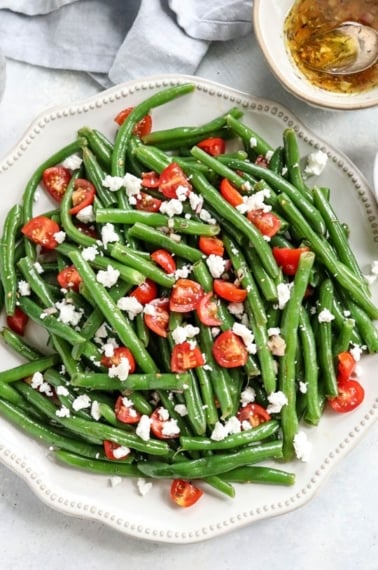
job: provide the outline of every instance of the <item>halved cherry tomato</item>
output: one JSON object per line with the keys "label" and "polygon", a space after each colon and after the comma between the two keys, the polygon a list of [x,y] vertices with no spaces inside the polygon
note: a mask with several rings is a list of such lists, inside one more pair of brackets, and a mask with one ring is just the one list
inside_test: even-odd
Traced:
{"label": "halved cherry tomato", "polygon": [[281,226],[280,220],[274,213],[270,212],[264,212],[261,208],[256,210],[252,210],[248,212],[247,216],[250,222],[252,222],[263,235],[270,237],[274,236],[279,230]]}
{"label": "halved cherry tomato", "polygon": [[337,357],[338,361],[337,368],[337,378],[338,382],[346,381],[350,379],[350,377],[354,371],[356,366],[356,362],[351,353],[346,351],[339,353]]}
{"label": "halved cherry tomato", "polygon": [[170,298],[169,305],[170,310],[173,311],[182,313],[195,310],[201,297],[203,296],[204,292],[201,286],[196,282],[190,279],[179,278],[173,286]]}
{"label": "halved cherry tomato", "polygon": [[6,320],[8,327],[18,335],[23,336],[25,331],[25,329],[29,319],[27,315],[22,311],[20,307],[16,306],[13,315],[8,315]]}
{"label": "halved cherry tomato", "polygon": [[[150,114],[146,114],[140,121],[136,123],[133,130],[133,134],[142,137],[150,133],[152,128],[152,119]],[[114,119],[119,125],[122,125],[125,120],[130,114],[133,111],[134,107],[129,107],[122,110],[118,113]]]}
{"label": "halved cherry tomato", "polygon": [[79,273],[75,267],[72,265],[66,267],[59,272],[57,276],[57,280],[61,288],[67,289],[71,289],[77,292],[79,291],[80,286],[82,279]]}
{"label": "halved cherry tomato", "polygon": [[173,274],[176,270],[176,263],[174,258],[167,250],[163,249],[158,249],[150,254],[151,259],[163,269],[167,274]]}
{"label": "halved cherry tomato", "polygon": [[172,499],[175,503],[181,507],[189,507],[196,503],[200,499],[203,494],[203,491],[195,486],[191,483],[187,481],[179,479],[173,479],[170,490],[170,495]]}
{"label": "halved cherry tomato", "polygon": [[349,379],[338,382],[338,395],[333,398],[329,398],[328,402],[334,411],[340,413],[350,412],[360,405],[364,398],[364,389],[358,381]]}
{"label": "halved cherry tomato", "polygon": [[235,207],[243,203],[243,198],[241,194],[232,184],[228,179],[224,178],[220,184],[220,192],[224,199],[230,204]]}
{"label": "halved cherry tomato", "polygon": [[219,137],[209,137],[197,143],[197,146],[212,156],[216,156],[225,152],[226,145],[225,140]]}
{"label": "halved cherry tomato", "polygon": [[150,303],[154,299],[157,297],[158,292],[158,288],[156,283],[150,279],[147,279],[135,288],[130,294],[130,296],[134,297],[142,304]]}
{"label": "halved cherry tomato", "polygon": [[126,458],[128,454],[121,457],[120,458],[115,456],[114,453],[115,450],[121,447],[120,445],[114,442],[108,440],[104,440],[103,442],[104,450],[105,454],[108,459],[115,460],[121,460]]}
{"label": "halved cherry tomato", "polygon": [[215,338],[212,349],[213,355],[217,363],[221,366],[227,368],[231,368],[245,365],[248,359],[248,352],[241,338],[230,330],[228,330],[221,333]]}
{"label": "halved cherry tomato", "polygon": [[219,279],[214,279],[213,287],[216,294],[220,297],[230,302],[242,302],[246,299],[247,295],[247,291],[244,289],[238,287],[234,284],[230,282]]}
{"label": "halved cherry tomato", "polygon": [[200,236],[199,238],[198,245],[199,249],[206,255],[211,255],[211,254],[220,256],[224,256],[224,245],[222,240],[218,238],[214,237]]}
{"label": "halved cherry tomato", "polygon": [[203,366],[205,362],[204,358],[200,349],[197,345],[193,346],[188,341],[184,341],[186,342],[176,344],[173,348],[171,356],[171,371],[175,373],[179,373],[199,366]]}
{"label": "halved cherry tomato", "polygon": [[142,186],[146,188],[155,189],[159,187],[160,177],[158,173],[154,171],[150,171],[148,172],[143,172],[141,176],[142,180]]}
{"label": "halved cherry tomato", "polygon": [[173,198],[177,198],[177,191],[178,187],[183,187],[187,189],[188,193],[191,191],[192,187],[180,166],[176,163],[172,162],[161,172],[160,176],[160,180],[159,187],[164,196],[171,199]]}
{"label": "halved cherry tomato", "polygon": [[158,335],[162,337],[166,338],[168,334],[169,316],[169,300],[166,298],[158,298],[151,301],[148,305],[149,311],[144,313],[144,321],[147,327]]}
{"label": "halved cherry tomato", "polygon": [[59,225],[53,220],[43,215],[32,218],[21,228],[21,232],[30,240],[37,244],[42,246],[47,249],[53,249],[57,247],[58,243],[53,235],[61,231]]}
{"label": "halved cherry tomato", "polygon": [[68,185],[71,179],[71,172],[66,168],[62,166],[54,166],[48,168],[43,171],[42,176],[42,182],[44,187],[53,199],[59,202],[61,201]]}
{"label": "halved cherry tomato", "polygon": [[268,168],[269,163],[265,155],[260,154],[256,157],[255,162],[255,164],[264,168]]}
{"label": "halved cherry tomato", "polygon": [[201,297],[198,303],[196,308],[199,320],[204,324],[208,326],[212,326],[216,327],[221,325],[222,323],[218,316],[218,306],[216,301],[214,300],[212,291]]}
{"label": "halved cherry tomato", "polygon": [[78,230],[84,234],[94,238],[95,239],[99,239],[99,235],[97,229],[92,225],[85,224],[80,222],[75,222],[75,226]]}
{"label": "halved cherry tomato", "polygon": [[130,424],[134,424],[139,422],[141,415],[132,405],[124,405],[124,398],[121,394],[117,399],[115,405],[115,409],[114,409],[117,419],[123,423]]}
{"label": "halved cherry tomato", "polygon": [[297,270],[300,257],[303,252],[310,251],[308,247],[293,248],[279,247],[273,247],[272,252],[278,265],[282,268],[283,273],[290,276],[295,275]]}
{"label": "halved cherry tomato", "polygon": [[94,200],[96,192],[94,185],[89,181],[85,179],[76,179],[74,183],[74,189],[72,195],[72,199],[73,207],[69,211],[70,215],[74,215],[84,208],[92,204]]}
{"label": "halved cherry tomato", "polygon": [[245,421],[249,422],[252,427],[255,427],[259,425],[264,422],[269,421],[271,417],[264,407],[254,403],[250,403],[238,410],[237,417],[241,423]]}
{"label": "halved cherry tomato", "polygon": [[136,203],[135,208],[140,211],[155,212],[159,212],[161,204],[162,204],[162,200],[154,197],[144,192],[140,192],[136,197]]}
{"label": "halved cherry tomato", "polygon": [[136,365],[134,357],[130,350],[125,346],[115,347],[112,356],[107,356],[103,355],[101,359],[101,364],[107,368],[116,367],[121,364],[122,359],[128,360],[129,366],[129,373],[133,373],[135,371]]}
{"label": "halved cherry tomato", "polygon": [[164,425],[168,420],[162,420],[160,413],[160,408],[156,408],[150,416],[151,424],[151,431],[156,438],[163,439],[170,439],[179,437],[180,435],[179,433],[174,435],[166,435],[163,431]]}

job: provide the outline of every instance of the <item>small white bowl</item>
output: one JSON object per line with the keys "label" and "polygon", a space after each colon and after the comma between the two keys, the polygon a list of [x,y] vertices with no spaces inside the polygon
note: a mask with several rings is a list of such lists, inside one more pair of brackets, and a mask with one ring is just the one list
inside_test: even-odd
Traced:
{"label": "small white bowl", "polygon": [[286,48],[283,29],[285,19],[294,1],[290,0],[254,0],[253,15],[254,30],[259,44],[266,59],[273,73],[282,84],[284,88],[298,98],[312,105],[326,108],[347,110],[367,108],[378,105],[378,87],[362,93],[350,94],[334,93],[320,88],[311,84],[297,68]]}

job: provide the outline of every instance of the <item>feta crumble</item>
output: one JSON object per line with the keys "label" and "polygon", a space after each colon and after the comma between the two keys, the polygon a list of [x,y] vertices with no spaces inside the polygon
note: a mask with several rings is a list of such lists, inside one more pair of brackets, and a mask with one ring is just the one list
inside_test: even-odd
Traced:
{"label": "feta crumble", "polygon": [[60,244],[64,242],[66,237],[66,233],[65,232],[61,230],[53,234],[53,236],[55,240],[58,244]]}
{"label": "feta crumble", "polygon": [[214,254],[210,254],[206,259],[206,263],[211,274],[213,278],[220,278],[224,272],[225,270],[226,265],[226,261],[220,256]]}
{"label": "feta crumble", "polygon": [[108,374],[110,378],[117,378],[121,381],[125,381],[128,377],[130,370],[130,364],[128,359],[126,358],[121,358],[119,364],[117,365],[112,365],[108,370]]}
{"label": "feta crumble", "polygon": [[66,168],[70,170],[78,170],[81,166],[82,162],[83,162],[81,157],[76,154],[74,154],[69,156],[60,164],[65,168]]}
{"label": "feta crumble", "polygon": [[100,283],[106,288],[110,288],[116,284],[119,278],[120,274],[120,272],[116,269],[115,269],[110,265],[108,265],[106,270],[99,270],[96,276],[96,280]]}
{"label": "feta crumble", "polygon": [[304,169],[304,173],[308,175],[316,175],[314,176],[320,175],[323,171],[325,167],[328,160],[327,154],[322,151],[318,150],[309,154],[307,158],[307,163]]}
{"label": "feta crumble", "polygon": [[72,325],[73,327],[77,326],[83,314],[83,309],[77,309],[73,304],[68,302],[64,299],[61,301],[56,303],[55,306],[59,311],[58,320],[66,324]]}
{"label": "feta crumble", "polygon": [[312,449],[312,444],[308,440],[306,433],[300,430],[294,437],[294,441],[293,441],[296,457],[304,462],[308,461],[310,457]]}
{"label": "feta crumble", "polygon": [[172,331],[172,338],[176,344],[180,344],[184,342],[188,339],[192,339],[193,338],[200,333],[199,327],[194,326],[190,324],[178,326]]}
{"label": "feta crumble", "polygon": [[90,413],[92,417],[95,421],[99,421],[101,418],[101,413],[99,401],[95,400],[92,403]]}
{"label": "feta crumble", "polygon": [[94,246],[90,246],[83,248],[82,253],[82,257],[87,261],[94,261],[99,252],[98,253],[98,249],[96,245],[92,245]]}
{"label": "feta crumble", "polygon": [[137,486],[139,493],[143,496],[145,496],[152,488],[152,482],[148,481],[147,481],[143,478],[138,478],[137,481]]}
{"label": "feta crumble", "polygon": [[117,459],[122,459],[126,457],[130,454],[130,448],[120,445],[122,446],[120,446],[112,450],[113,456]]}
{"label": "feta crumble", "polygon": [[76,215],[76,218],[81,222],[85,224],[91,223],[95,221],[95,217],[93,207],[92,205],[88,205],[80,210]]}
{"label": "feta crumble", "polygon": [[114,226],[113,224],[108,222],[101,228],[101,239],[104,246],[106,248],[109,243],[119,242],[119,237],[117,233],[116,234]]}
{"label": "feta crumble", "polygon": [[57,409],[55,413],[56,416],[62,418],[66,417],[70,417],[70,411],[66,406],[62,405],[61,408]]}
{"label": "feta crumble", "polygon": [[114,192],[118,190],[124,186],[124,181],[123,177],[116,176],[106,175],[102,182],[102,185],[107,188],[111,191]]}
{"label": "feta crumble", "polygon": [[270,189],[264,189],[251,195],[247,196],[243,196],[243,203],[237,206],[236,205],[236,209],[242,213],[246,213],[251,211],[260,210],[264,212],[268,212],[273,208],[264,202],[264,198],[269,198],[270,194]]}
{"label": "feta crumble", "polygon": [[279,283],[277,286],[278,304],[278,308],[282,310],[290,299],[291,293],[292,283]]}
{"label": "feta crumble", "polygon": [[82,394],[75,398],[75,399],[72,404],[73,410],[77,411],[88,408],[91,406],[91,400],[88,395],[84,394]]}
{"label": "feta crumble", "polygon": [[117,302],[117,305],[119,309],[127,312],[130,320],[132,320],[139,314],[143,311],[143,306],[135,297],[129,296],[120,298]]}
{"label": "feta crumble", "polygon": [[241,395],[240,400],[242,407],[245,407],[246,405],[255,401],[256,394],[254,388],[248,386],[245,390],[241,392]]}
{"label": "feta crumble", "polygon": [[321,323],[328,323],[335,319],[335,316],[327,309],[323,309],[318,315],[318,321]]}
{"label": "feta crumble", "polygon": [[173,198],[173,199],[165,201],[164,200],[160,206],[159,210],[162,214],[166,214],[170,218],[176,215],[180,215],[181,214],[183,210],[183,206],[182,202],[178,199]]}
{"label": "feta crumble", "polygon": [[253,332],[241,323],[233,323],[232,331],[242,339],[246,347],[247,351],[251,354],[255,354],[257,349],[256,345],[254,342],[254,337]]}
{"label": "feta crumble", "polygon": [[182,417],[188,415],[188,411],[186,405],[182,404],[176,404],[174,408],[175,411]]}
{"label": "feta crumble", "polygon": [[18,293],[22,296],[30,296],[31,292],[31,288],[29,283],[28,282],[24,280],[20,280],[18,283]]}
{"label": "feta crumble", "polygon": [[288,401],[286,396],[282,391],[278,391],[276,392],[272,392],[272,393],[268,395],[268,400],[270,404],[268,405],[267,410],[268,414],[275,413],[279,413],[283,407],[284,406],[288,404]]}
{"label": "feta crumble", "polygon": [[140,419],[136,428],[136,435],[137,435],[144,441],[148,441],[150,438],[151,418],[147,415],[142,415]]}

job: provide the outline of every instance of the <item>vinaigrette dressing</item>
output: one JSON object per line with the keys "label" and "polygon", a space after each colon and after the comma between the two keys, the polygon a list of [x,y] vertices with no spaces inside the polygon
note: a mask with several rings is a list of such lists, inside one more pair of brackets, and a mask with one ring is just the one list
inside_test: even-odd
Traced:
{"label": "vinaigrette dressing", "polygon": [[324,72],[312,69],[308,66],[308,62],[322,57],[331,59],[338,56],[341,50],[349,51],[353,57],[353,45],[343,45],[339,42],[329,43],[323,46],[323,52],[319,54],[311,53],[304,45],[307,41],[312,40],[315,35],[322,34],[347,21],[352,21],[371,26],[378,31],[378,0],[296,0],[285,21],[284,30],[288,49],[299,69],[311,83],[323,89],[330,91],[349,94],[363,92],[378,86],[378,63],[366,70],[358,73],[345,75],[331,75]]}

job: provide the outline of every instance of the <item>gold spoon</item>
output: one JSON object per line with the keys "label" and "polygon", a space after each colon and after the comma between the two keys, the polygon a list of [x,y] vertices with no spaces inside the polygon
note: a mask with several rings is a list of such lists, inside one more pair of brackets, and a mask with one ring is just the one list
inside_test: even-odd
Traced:
{"label": "gold spoon", "polygon": [[374,29],[368,26],[355,22],[346,22],[335,28],[313,37],[303,44],[299,50],[299,54],[304,63],[310,68],[330,74],[338,75],[353,74],[367,69],[376,63],[378,59],[378,32]]}

